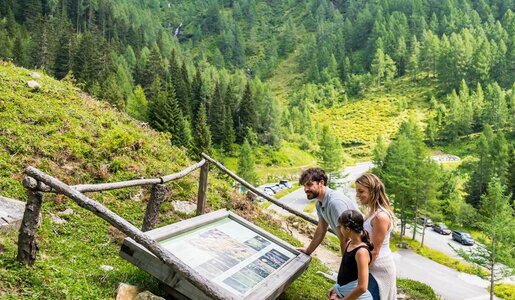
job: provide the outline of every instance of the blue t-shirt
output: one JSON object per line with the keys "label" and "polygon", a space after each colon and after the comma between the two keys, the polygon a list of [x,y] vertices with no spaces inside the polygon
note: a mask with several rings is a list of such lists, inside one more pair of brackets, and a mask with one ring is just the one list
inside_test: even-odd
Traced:
{"label": "blue t-shirt", "polygon": [[355,201],[351,200],[341,192],[333,190],[327,187],[323,202],[317,200],[316,205],[317,214],[319,219],[324,219],[329,225],[335,233],[337,233],[338,219],[341,214],[346,210],[355,210],[359,211],[358,207]]}

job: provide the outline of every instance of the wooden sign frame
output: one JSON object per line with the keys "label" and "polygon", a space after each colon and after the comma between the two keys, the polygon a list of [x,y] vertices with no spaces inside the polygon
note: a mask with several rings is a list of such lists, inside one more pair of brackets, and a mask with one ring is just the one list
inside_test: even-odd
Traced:
{"label": "wooden sign frame", "polygon": [[[251,246],[257,253],[240,264],[234,266],[234,274],[249,270],[244,270],[246,261],[250,261],[249,265],[259,264],[273,271],[257,277],[260,281],[251,287],[243,285],[243,290],[232,289],[223,282],[216,282],[212,276],[201,270],[190,270],[198,273],[205,278],[206,285],[210,285],[228,299],[262,300],[274,299],[278,297],[288,285],[302,274],[309,264],[311,257],[300,252],[294,247],[235,214],[226,210],[219,210],[149,231],[144,233],[163,245],[168,244],[173,248],[173,243],[198,232],[206,232],[222,234],[232,240],[229,236],[217,230],[213,231],[220,224],[227,224],[226,228],[234,222],[244,227],[247,234],[251,231],[257,235],[244,243]],[[206,300],[213,299],[191,284],[186,277],[180,275],[169,267],[144,247],[130,238],[126,238],[120,251],[120,256],[152,275],[166,285],[166,290],[177,299],[185,299]],[[185,249],[177,248],[172,253],[180,258],[180,251]],[[280,264],[274,264],[273,259],[278,259]],[[251,255],[243,253],[243,258]],[[208,246],[200,244],[200,248]],[[225,248],[229,254],[231,249]],[[238,243],[232,243],[238,248]],[[231,243],[227,246],[231,248]],[[241,249],[236,249],[235,253]],[[188,264],[188,260],[183,262]]]}

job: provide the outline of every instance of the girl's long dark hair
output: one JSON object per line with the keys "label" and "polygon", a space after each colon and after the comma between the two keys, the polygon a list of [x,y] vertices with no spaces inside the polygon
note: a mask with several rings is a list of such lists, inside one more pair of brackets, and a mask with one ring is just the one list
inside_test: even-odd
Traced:
{"label": "girl's long dark hair", "polygon": [[364,221],[363,215],[358,211],[354,210],[346,210],[339,216],[338,221],[339,225],[345,228],[345,227],[349,228],[354,231],[361,234],[361,239],[368,247],[371,252],[374,248],[374,246],[371,242],[368,232],[364,229],[363,225]]}

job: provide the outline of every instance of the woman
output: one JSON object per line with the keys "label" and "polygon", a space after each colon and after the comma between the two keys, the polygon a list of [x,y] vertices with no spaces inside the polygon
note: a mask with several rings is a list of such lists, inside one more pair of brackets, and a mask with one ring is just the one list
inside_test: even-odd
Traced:
{"label": "woman", "polygon": [[[366,206],[368,211],[365,217],[364,228],[370,235],[374,248],[372,252],[372,262],[370,268],[370,272],[377,283],[379,290],[379,298],[382,300],[396,300],[396,270],[389,245],[390,235],[395,225],[395,219],[390,204],[389,200],[386,194],[384,185],[376,175],[372,174],[364,174],[356,180],[356,195],[362,205]],[[368,286],[372,294],[375,294],[372,287]]]}

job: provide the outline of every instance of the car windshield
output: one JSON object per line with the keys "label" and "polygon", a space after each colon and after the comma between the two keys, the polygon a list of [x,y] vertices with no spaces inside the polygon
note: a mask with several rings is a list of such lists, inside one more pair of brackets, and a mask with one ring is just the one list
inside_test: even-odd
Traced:
{"label": "car windshield", "polygon": [[439,224],[440,228],[445,229],[449,229],[445,226],[447,225],[441,224]]}
{"label": "car windshield", "polygon": [[463,236],[467,238],[471,238],[471,236],[467,233],[463,233]]}

